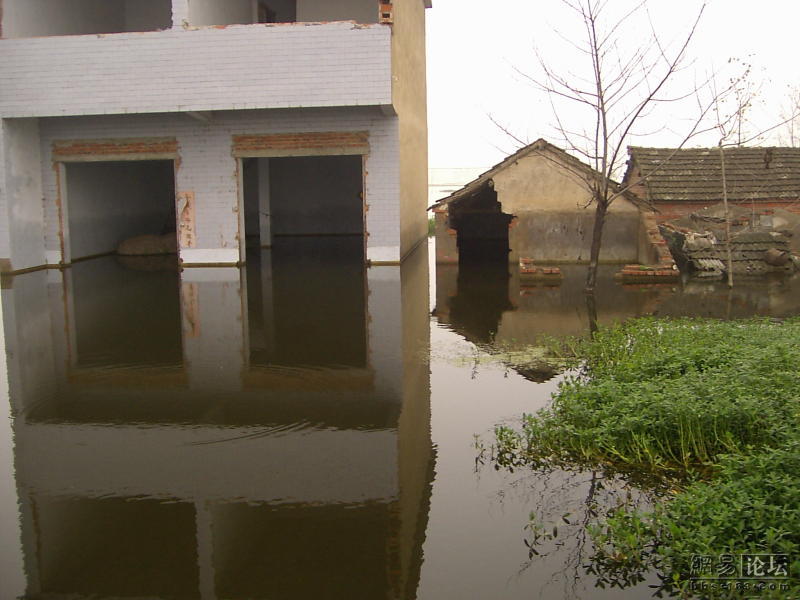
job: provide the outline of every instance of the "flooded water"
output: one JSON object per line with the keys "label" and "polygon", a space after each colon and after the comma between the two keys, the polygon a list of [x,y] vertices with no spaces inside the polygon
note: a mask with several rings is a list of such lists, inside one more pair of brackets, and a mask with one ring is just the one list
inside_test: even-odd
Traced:
{"label": "flooded water", "polygon": [[[585,567],[592,552],[583,527],[592,509],[611,505],[629,489],[591,473],[496,472],[487,451],[495,423],[510,423],[546,404],[558,381],[503,361],[509,348],[521,347],[545,335],[582,334],[589,327],[581,267],[566,268],[561,286],[528,286],[494,271],[433,267],[427,247],[420,248],[400,267],[362,268],[360,241],[302,238],[249,255],[247,268],[178,269],[174,259],[120,261],[112,256],[79,263],[69,269],[34,272],[3,280],[2,307],[6,355],[0,392],[5,395],[0,422],[0,598],[185,598],[480,599],[643,598],[651,596],[650,580],[624,591],[599,589]],[[760,280],[729,290],[719,283],[625,287],[614,282],[611,267],[604,274],[596,308],[600,323],[646,314],[733,317],[757,314],[781,317],[800,312],[800,280]],[[530,517],[560,532],[530,556],[526,542]]]}

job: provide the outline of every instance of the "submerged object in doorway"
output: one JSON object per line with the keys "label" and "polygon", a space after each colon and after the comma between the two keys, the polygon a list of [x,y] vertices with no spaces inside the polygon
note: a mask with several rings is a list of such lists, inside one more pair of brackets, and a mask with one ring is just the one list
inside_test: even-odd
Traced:
{"label": "submerged object in doorway", "polygon": [[173,254],[178,253],[176,232],[166,233],[167,234],[157,235],[149,234],[132,237],[125,240],[120,243],[117,249],[117,254],[125,256],[141,256],[150,255]]}

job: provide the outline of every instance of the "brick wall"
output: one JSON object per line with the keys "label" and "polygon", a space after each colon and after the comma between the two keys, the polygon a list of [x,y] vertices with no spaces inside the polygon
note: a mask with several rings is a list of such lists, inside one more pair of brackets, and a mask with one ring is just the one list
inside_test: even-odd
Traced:
{"label": "brick wall", "polygon": [[[708,204],[707,202],[697,203],[688,202],[664,203],[659,202],[654,205],[659,212],[655,214],[659,223],[679,218],[704,209],[719,203]],[[796,201],[758,201],[754,203],[748,202],[731,202],[729,206],[735,206],[748,209],[755,205],[756,213],[761,213],[765,210],[777,208],[781,208],[800,215],[800,199]]]}
{"label": "brick wall", "polygon": [[359,25],[341,22],[322,24],[243,25],[154,32],[51,37],[0,40],[0,117],[28,117],[303,107],[392,105],[391,28],[380,25]]}
{"label": "brick wall", "polygon": [[59,251],[56,172],[53,168],[53,143],[60,140],[95,140],[143,138],[175,138],[178,148],[177,193],[194,191],[196,216],[195,247],[198,251],[220,249],[238,252],[237,161],[233,155],[233,136],[248,134],[287,134],[299,132],[368,132],[369,152],[365,165],[366,175],[365,199],[367,204],[368,258],[376,260],[400,260],[400,248],[398,204],[399,191],[397,118],[384,116],[379,110],[367,108],[259,111],[217,113],[210,123],[201,123],[183,115],[158,115],[79,117],[44,120],[41,129],[42,173],[45,207],[46,250],[53,252]]}

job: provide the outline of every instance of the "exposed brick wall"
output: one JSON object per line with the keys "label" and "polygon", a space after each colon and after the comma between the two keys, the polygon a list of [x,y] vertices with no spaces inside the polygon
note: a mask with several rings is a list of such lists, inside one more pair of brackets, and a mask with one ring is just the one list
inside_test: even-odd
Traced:
{"label": "exposed brick wall", "polygon": [[391,28],[380,25],[358,25],[340,22],[323,24],[268,24],[188,29],[178,28],[157,32],[8,39],[0,39],[0,117],[26,117],[303,107],[392,105]]}
{"label": "exposed brick wall", "polygon": [[175,157],[177,153],[177,141],[173,138],[133,138],[130,139],[70,141],[56,141],[53,145],[52,153],[55,160],[78,160],[82,158],[110,160],[115,160],[120,157],[143,155],[154,155]]}
{"label": "exposed brick wall", "polygon": [[255,154],[284,155],[300,150],[309,151],[322,151],[326,152],[335,151],[341,154],[369,154],[369,132],[305,132],[278,134],[256,135],[233,135],[233,153],[238,156],[246,156]]}
{"label": "exposed brick wall", "polygon": [[[659,223],[679,218],[704,209],[714,204],[700,203],[679,202],[681,203],[656,203],[655,207],[658,211],[656,218]],[[765,210],[777,208],[781,208],[800,215],[800,198],[796,201],[758,201],[754,203],[748,202],[731,202],[730,205],[749,209],[753,206],[755,206],[756,213],[761,213]]]}
{"label": "exposed brick wall", "polygon": [[399,146],[396,118],[383,116],[377,109],[351,108],[281,111],[257,111],[217,113],[209,124],[203,124],[183,115],[159,115],[80,117],[44,120],[41,127],[42,172],[45,203],[46,250],[59,251],[56,172],[53,168],[53,146],[57,141],[86,139],[96,143],[106,140],[129,140],[133,138],[171,137],[177,140],[177,193],[194,191],[196,203],[195,248],[238,248],[237,179],[237,162],[233,154],[233,136],[248,132],[252,135],[294,135],[298,132],[368,132],[370,152],[365,161],[368,248],[378,248],[399,258],[398,200],[400,183],[397,166]]}

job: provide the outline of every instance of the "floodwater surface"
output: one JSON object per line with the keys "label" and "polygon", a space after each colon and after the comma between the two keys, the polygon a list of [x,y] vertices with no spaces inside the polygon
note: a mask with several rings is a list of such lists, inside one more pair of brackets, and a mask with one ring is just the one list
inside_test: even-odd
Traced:
{"label": "floodwater surface", "polygon": [[[401,265],[364,268],[360,239],[281,239],[270,249],[249,253],[247,267],[179,269],[174,258],[133,260],[108,257],[3,279],[2,306],[6,358],[2,371],[3,416],[0,425],[0,598],[130,598],[533,599],[650,597],[655,577],[627,590],[603,590],[586,570],[593,550],[583,527],[593,512],[639,492],[593,472],[495,471],[491,459],[492,429],[546,405],[559,380],[507,360],[508,353],[549,335],[582,335],[589,326],[582,267],[566,267],[560,286],[527,285],[501,268],[434,266],[425,246]],[[755,314],[780,317],[800,313],[798,278],[748,281],[730,291],[720,283],[625,286],[615,283],[611,267],[604,270],[595,309],[601,324],[647,314],[737,317]],[[529,555],[530,519],[559,532]]]}

